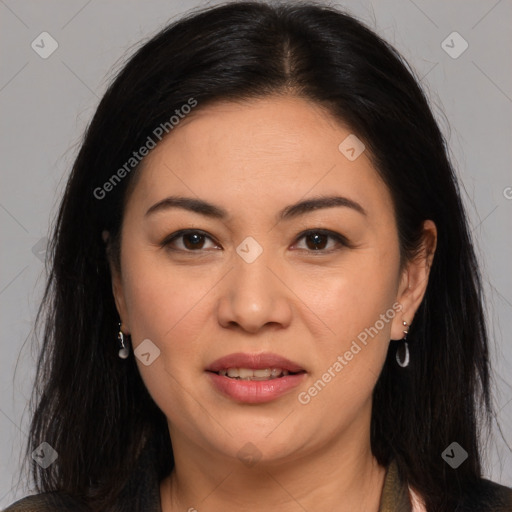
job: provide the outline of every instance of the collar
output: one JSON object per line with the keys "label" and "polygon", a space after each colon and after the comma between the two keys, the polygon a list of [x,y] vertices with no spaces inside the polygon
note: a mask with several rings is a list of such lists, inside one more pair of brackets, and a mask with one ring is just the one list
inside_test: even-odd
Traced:
{"label": "collar", "polygon": [[385,478],[378,512],[412,512],[412,507],[409,494],[408,486],[401,480],[396,463],[392,461],[387,469]]}

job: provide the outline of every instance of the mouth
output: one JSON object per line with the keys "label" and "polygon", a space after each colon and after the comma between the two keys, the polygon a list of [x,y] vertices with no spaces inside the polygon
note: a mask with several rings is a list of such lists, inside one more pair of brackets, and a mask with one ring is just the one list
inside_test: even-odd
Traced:
{"label": "mouth", "polygon": [[307,371],[297,363],[276,354],[270,353],[261,353],[257,354],[245,353],[234,353],[218,359],[209,365],[206,370],[226,377],[244,380],[268,380],[278,378],[292,374],[304,373]]}
{"label": "mouth", "polygon": [[298,364],[283,357],[271,353],[255,354],[236,353],[226,356],[217,360],[205,369],[211,377],[211,381],[215,389],[225,396],[238,402],[251,403],[255,404],[271,401],[287,393],[301,383],[308,372]]}
{"label": "mouth", "polygon": [[301,373],[305,373],[305,370],[297,371],[295,372],[280,368],[266,368],[262,369],[240,368],[228,368],[213,372],[218,375],[238,380],[251,381],[264,381],[276,379],[291,375],[296,375]]}

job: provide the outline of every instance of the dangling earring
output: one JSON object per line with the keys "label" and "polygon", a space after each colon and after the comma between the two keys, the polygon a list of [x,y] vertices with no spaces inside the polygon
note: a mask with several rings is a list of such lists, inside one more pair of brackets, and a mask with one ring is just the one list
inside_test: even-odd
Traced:
{"label": "dangling earring", "polygon": [[399,355],[400,347],[397,349],[396,356],[396,360],[397,362],[400,367],[407,367],[409,363],[410,358],[409,355],[409,350],[407,340],[406,342],[408,331],[407,327],[408,325],[406,321],[402,322],[405,328],[403,332],[404,333],[404,337],[402,338],[403,344],[404,356],[403,361]]}
{"label": "dangling earring", "polygon": [[[118,354],[119,358],[124,359],[128,358],[130,351],[130,349],[128,345],[128,340],[126,340],[126,346],[125,343],[125,336],[124,334],[121,329],[121,323],[119,323],[119,332],[117,337],[119,345],[119,350]],[[127,339],[129,335],[126,335]]]}

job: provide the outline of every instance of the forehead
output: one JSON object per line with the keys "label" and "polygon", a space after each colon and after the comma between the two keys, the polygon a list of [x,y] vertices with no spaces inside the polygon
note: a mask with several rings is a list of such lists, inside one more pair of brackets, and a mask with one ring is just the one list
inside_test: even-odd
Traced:
{"label": "forehead", "polygon": [[[236,178],[241,165],[262,174],[272,172],[280,167],[293,168],[308,166],[315,166],[337,152],[340,134],[349,133],[348,129],[335,122],[325,109],[316,104],[297,97],[281,96],[272,96],[245,102],[221,102],[201,109],[199,104],[196,111],[182,121],[175,131],[170,134],[167,147],[173,154],[173,158],[186,159],[190,162],[209,158],[220,164],[228,171],[235,171],[229,176]],[[167,148],[165,142],[149,158],[149,162]],[[174,149],[183,148],[195,149],[190,152],[183,151],[178,154],[168,146],[173,144]],[[170,141],[174,137],[174,144]]]}
{"label": "forehead", "polygon": [[135,187],[138,197],[145,202],[155,202],[168,194],[182,193],[190,196],[207,197],[225,205],[246,204],[260,207],[283,202],[284,198],[293,202],[308,195],[330,194],[336,192],[353,195],[354,200],[368,203],[369,210],[392,209],[391,199],[387,188],[374,168],[366,151],[353,161],[339,147],[346,140],[357,142],[349,128],[333,118],[325,109],[315,103],[296,97],[276,96],[243,102],[221,102],[203,107],[199,104],[194,112],[183,119],[145,159]]}

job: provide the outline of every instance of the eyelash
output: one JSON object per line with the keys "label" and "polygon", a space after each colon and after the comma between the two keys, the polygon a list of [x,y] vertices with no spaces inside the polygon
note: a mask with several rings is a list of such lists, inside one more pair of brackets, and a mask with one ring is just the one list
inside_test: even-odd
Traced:
{"label": "eyelash", "polygon": [[[309,235],[315,234],[327,236],[337,242],[341,247],[326,250],[326,249],[311,250],[309,249],[298,249],[309,253],[328,254],[337,251],[344,247],[351,247],[349,241],[342,235],[333,231],[322,229],[309,229],[311,230],[306,230],[297,235],[296,243]],[[162,241],[161,246],[171,251],[186,253],[193,253],[203,251],[207,249],[188,250],[190,249],[179,249],[171,247],[172,242],[187,235],[194,234],[202,235],[214,242],[213,238],[203,231],[195,229],[187,229],[178,231],[168,236]]]}

